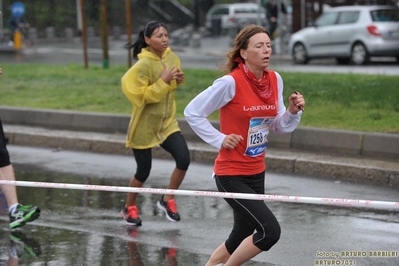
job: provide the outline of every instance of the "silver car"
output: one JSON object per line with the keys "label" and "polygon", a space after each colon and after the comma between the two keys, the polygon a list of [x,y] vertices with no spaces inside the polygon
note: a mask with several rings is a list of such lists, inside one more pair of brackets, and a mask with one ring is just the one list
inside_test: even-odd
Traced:
{"label": "silver car", "polygon": [[362,65],[367,64],[372,56],[394,56],[399,63],[399,8],[392,6],[342,6],[329,8],[322,13],[311,25],[296,32],[290,37],[289,46],[289,50],[296,64],[306,64],[311,58],[335,57],[340,64],[347,64]]}
{"label": "silver car", "polygon": [[233,4],[219,4],[212,6],[206,15],[205,27],[211,32],[215,35],[220,35],[228,33],[230,30],[234,30],[234,35],[240,30],[247,25],[252,23],[257,24],[260,22],[261,25],[266,26],[266,10],[262,7],[255,3],[235,3]]}

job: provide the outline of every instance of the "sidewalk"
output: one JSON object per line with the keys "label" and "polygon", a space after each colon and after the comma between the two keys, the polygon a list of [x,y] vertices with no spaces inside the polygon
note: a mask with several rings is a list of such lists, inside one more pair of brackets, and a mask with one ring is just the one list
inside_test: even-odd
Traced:
{"label": "sidewalk", "polygon": [[[209,37],[205,36],[199,40],[199,46],[193,45],[191,40],[187,43],[175,42],[171,40],[170,46],[173,51],[178,54],[181,59],[201,61],[206,62],[218,60],[223,60],[226,53],[231,46],[231,39],[229,36]],[[20,51],[16,51],[13,47],[10,47],[6,44],[0,45],[0,54],[12,54],[19,53],[26,56],[43,53],[45,49],[50,49],[54,52],[59,53],[72,53],[71,48],[82,53],[82,41],[80,37],[66,38],[59,37],[50,39],[44,38],[35,39],[35,45],[31,47],[23,47]],[[110,37],[108,39],[108,52],[110,56],[115,56],[126,55],[127,51],[125,47],[127,43],[127,35],[122,35],[117,39]],[[103,53],[101,40],[99,36],[87,38],[87,47],[88,53],[102,55]],[[287,54],[273,54],[273,61],[292,61],[291,56]],[[132,37],[132,41],[136,40]]]}
{"label": "sidewalk", "polygon": [[[267,170],[272,171],[330,179],[336,182],[349,181],[399,188],[399,135],[393,134],[379,134],[300,127],[293,133],[280,136],[270,135],[266,158]],[[5,133],[11,145],[43,147],[55,150],[77,150],[97,153],[131,155],[132,153],[130,149],[125,148],[125,133],[130,117],[126,115],[119,115],[48,110],[15,108],[1,106],[0,111],[0,116],[3,122]],[[179,124],[183,134],[188,141],[192,162],[208,164],[212,164],[217,154],[217,150],[201,141],[192,131],[185,121],[181,119]],[[153,153],[154,158],[171,159],[170,155],[157,146]],[[218,127],[218,123],[214,122],[214,126]]]}

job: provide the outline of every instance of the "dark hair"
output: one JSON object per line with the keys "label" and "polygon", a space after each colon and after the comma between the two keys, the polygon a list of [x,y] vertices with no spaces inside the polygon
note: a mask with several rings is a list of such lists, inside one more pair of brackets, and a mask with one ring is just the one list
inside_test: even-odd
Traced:
{"label": "dark hair", "polygon": [[155,30],[160,27],[164,27],[167,31],[167,27],[164,23],[156,21],[151,21],[146,24],[146,25],[144,29],[139,32],[137,40],[131,45],[127,43],[127,48],[129,49],[133,49],[133,58],[137,60],[137,55],[141,52],[142,48],[144,48],[148,46],[148,45],[145,41],[145,37],[146,37],[150,38]]}
{"label": "dark hair", "polygon": [[256,34],[261,33],[266,33],[270,38],[270,34],[269,31],[265,28],[261,26],[253,24],[250,24],[243,28],[237,35],[234,40],[234,42],[233,46],[228,52],[226,55],[227,59],[225,64],[221,66],[222,70],[229,73],[230,72],[237,68],[239,63],[233,60],[239,57],[244,61],[240,54],[240,50],[243,49],[248,49],[249,39]]}

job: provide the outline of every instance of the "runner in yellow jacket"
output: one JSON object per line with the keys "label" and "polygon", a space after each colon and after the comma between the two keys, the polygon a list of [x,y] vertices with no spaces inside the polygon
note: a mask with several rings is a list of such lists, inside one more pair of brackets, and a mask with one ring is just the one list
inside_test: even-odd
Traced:
{"label": "runner in yellow jacket", "polygon": [[[167,28],[165,24],[151,20],[139,34],[137,41],[132,45],[134,58],[139,60],[122,76],[122,91],[132,104],[132,114],[127,134],[126,147],[132,148],[137,164],[137,170],[135,176],[130,180],[129,187],[142,187],[150,173],[152,160],[151,149],[159,145],[171,154],[176,162],[176,167],[172,174],[168,189],[178,189],[184,177],[190,163],[189,151],[185,140],[180,131],[176,117],[176,109],[175,96],[177,86],[185,82],[185,77],[180,68],[180,58],[168,48],[169,38]],[[137,193],[128,193],[127,200],[121,211],[121,215],[129,225],[141,225],[142,221],[139,217],[136,202]],[[167,219],[171,221],[180,221],[180,216],[177,210],[173,195],[164,195],[157,203],[158,208],[165,212]]]}
{"label": "runner in yellow jacket", "polygon": [[175,99],[176,89],[178,85],[175,79],[167,83],[160,77],[164,68],[169,69],[173,67],[180,70],[180,61],[177,55],[167,47],[161,58],[156,55],[147,48],[143,48],[140,54],[138,54],[138,60],[136,64],[128,70],[122,79],[122,89],[125,95],[132,104],[133,108],[127,136],[126,145],[128,147],[140,149],[152,148],[161,143],[171,134],[180,130],[176,118],[176,106]]}

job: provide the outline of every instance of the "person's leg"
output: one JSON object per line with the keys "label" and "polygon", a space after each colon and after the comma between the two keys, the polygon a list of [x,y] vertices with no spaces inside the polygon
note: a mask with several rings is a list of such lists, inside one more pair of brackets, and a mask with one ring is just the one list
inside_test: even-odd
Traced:
{"label": "person's leg", "polygon": [[9,41],[13,41],[13,30],[10,26],[9,31]]}
{"label": "person's leg", "polygon": [[253,235],[251,235],[244,239],[241,243],[239,247],[238,247],[224,264],[226,266],[239,266],[243,264],[262,252],[263,251],[253,244]]}
{"label": "person's leg", "polygon": [[[133,149],[133,153],[137,164],[137,168],[136,173],[129,183],[129,187],[142,187],[144,183],[148,177],[151,169],[152,161],[151,149]],[[141,225],[142,221],[139,217],[139,213],[136,204],[136,200],[138,193],[129,192],[127,196],[127,199],[120,213],[121,217],[126,220],[126,224],[136,226]]]}
{"label": "person's leg", "polygon": [[[126,199],[125,207],[133,206],[136,205],[136,200],[138,193],[130,192],[129,192],[127,196],[127,201]],[[129,187],[142,187],[144,183],[142,182],[141,182],[134,177],[130,180],[129,185]]]}
{"label": "person's leg", "polygon": [[218,264],[226,262],[229,258],[230,257],[230,253],[228,252],[224,241],[212,254],[205,266],[214,266]]}
{"label": "person's leg", "polygon": [[269,28],[270,38],[273,40],[275,36],[274,35],[277,28],[277,22],[269,22]]}
{"label": "person's leg", "polygon": [[14,257],[10,255],[9,258],[8,263],[7,261],[7,266],[18,266],[19,264],[19,258],[15,257]]}
{"label": "person's leg", "polygon": [[253,226],[244,219],[240,213],[233,209],[233,213],[234,221],[233,228],[227,240],[218,247],[213,253],[206,265],[216,265],[220,263],[226,263],[229,259],[231,255],[235,253],[235,251],[247,237],[252,235],[255,230]]}
{"label": "person's leg", "polygon": [[[224,265],[240,265],[249,260],[261,252],[269,250],[279,239],[281,231],[278,221],[263,201],[255,200],[233,199],[225,199],[234,211],[234,224],[233,229],[229,237],[226,241],[226,249],[231,255]],[[234,192],[256,194],[264,194],[264,172],[259,174],[248,177],[215,177],[219,191]]]}
{"label": "person's leg", "polygon": [[[16,190],[16,186],[5,185],[1,185],[0,187],[4,194],[9,208],[10,228],[12,229],[23,226],[26,222],[30,222],[38,218],[40,214],[40,209],[36,206],[27,205],[25,206],[18,203],[18,199]],[[15,175],[13,167],[10,161],[9,155],[8,151],[6,147],[6,140],[3,129],[1,119],[0,122],[0,180],[15,181]]]}
{"label": "person's leg", "polygon": [[[233,213],[234,221],[232,230],[227,240],[218,247],[213,253],[207,263],[206,266],[216,265],[222,263],[226,263],[232,254],[245,238],[253,234],[255,227],[248,223],[238,211],[233,207]],[[240,192],[244,192],[248,193],[248,189],[243,189],[243,187],[248,185],[240,177],[234,176],[226,176],[220,177],[215,175],[215,180],[218,191],[222,192],[231,191]],[[234,199],[229,199],[225,198],[226,202],[231,206],[234,207]],[[252,189],[252,193],[255,193]]]}
{"label": "person's leg", "polygon": [[14,36],[15,28],[10,28],[9,35],[9,44],[11,47],[14,43]]}
{"label": "person's leg", "polygon": [[[160,146],[170,153],[176,162],[176,166],[172,173],[171,177],[169,182],[168,189],[178,189],[180,186],[184,178],[190,163],[190,156],[188,148],[185,140],[181,133],[182,132],[175,132],[168,137]],[[177,210],[173,195],[163,195],[157,203],[159,209],[165,212],[167,219],[171,221],[180,221],[180,216]]]}
{"label": "person's leg", "polygon": [[[151,170],[152,164],[152,150],[150,149],[133,149],[133,153],[136,161],[137,167],[136,173],[132,179],[130,180],[129,185],[131,187],[142,187],[144,183],[149,176]],[[125,206],[126,207],[137,205],[136,204],[137,193],[128,193],[127,200]]]}
{"label": "person's leg", "polygon": [[[257,201],[252,202],[248,200],[237,200],[247,212],[240,212],[246,220],[255,226],[255,232],[244,239],[231,255],[229,259],[225,264],[227,266],[240,265],[248,261],[263,251],[267,251],[279,241],[281,230],[279,223],[274,215],[263,201],[255,200]],[[257,185],[265,182],[256,182],[256,180],[250,185],[256,191],[264,190],[264,186],[256,188]]]}
{"label": "person's leg", "polygon": [[[1,189],[3,193],[4,194],[9,208],[18,204],[17,194],[16,189],[16,187],[12,185],[0,185]],[[15,181],[15,176],[13,168],[14,167],[10,164],[8,165],[0,168],[0,179],[3,180],[11,181]]]}
{"label": "person's leg", "polygon": [[[6,147],[6,141],[1,120],[0,121],[0,179],[2,180],[15,181],[15,177],[14,170],[11,164],[8,151]],[[0,187],[6,198],[7,203],[9,208],[13,207],[18,204],[17,194],[15,186],[5,185],[0,185]]]}
{"label": "person's leg", "polygon": [[[263,251],[269,250],[272,246],[276,244],[280,237],[281,231],[279,224],[277,220],[273,214],[263,202],[259,201],[257,205],[249,204],[245,205],[245,207],[258,223],[255,227],[255,233],[250,235],[244,239],[231,255],[227,262],[225,264],[226,266],[233,265],[240,265],[244,263],[257,255]],[[249,217],[244,218],[249,220]]]}
{"label": "person's leg", "polygon": [[[170,153],[174,159],[176,163],[176,167],[172,173],[168,187],[168,189],[178,189],[180,186],[184,178],[190,163],[190,154],[185,140],[181,132],[175,132],[168,137],[160,146]],[[174,195],[164,195],[164,201],[169,201],[167,200],[173,199]]]}

